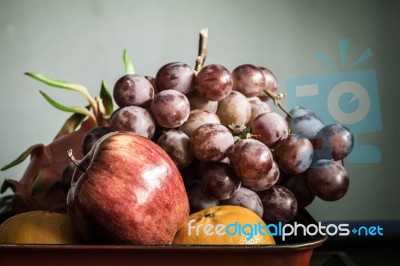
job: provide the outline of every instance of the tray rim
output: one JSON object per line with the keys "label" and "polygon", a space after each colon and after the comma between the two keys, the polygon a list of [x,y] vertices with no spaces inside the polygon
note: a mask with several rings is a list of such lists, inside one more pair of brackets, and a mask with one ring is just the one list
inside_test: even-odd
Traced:
{"label": "tray rim", "polygon": [[0,252],[13,250],[17,251],[28,250],[36,251],[40,250],[53,251],[66,251],[70,250],[91,251],[111,250],[126,251],[158,251],[162,250],[167,251],[180,251],[184,252],[189,251],[230,251],[234,252],[241,251],[251,252],[252,251],[257,252],[267,250],[277,252],[298,251],[306,249],[313,249],[321,245],[328,240],[328,236],[324,236],[319,239],[301,243],[282,244],[272,245],[179,245],[175,244],[167,245],[99,245],[83,244],[79,245],[61,244],[0,244]]}

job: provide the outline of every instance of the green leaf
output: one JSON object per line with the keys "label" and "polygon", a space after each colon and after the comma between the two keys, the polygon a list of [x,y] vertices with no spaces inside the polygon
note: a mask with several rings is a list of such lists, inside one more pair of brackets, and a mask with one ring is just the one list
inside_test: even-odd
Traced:
{"label": "green leaf", "polygon": [[41,82],[50,86],[69,90],[73,91],[78,92],[85,96],[87,100],[94,110],[97,108],[96,103],[94,99],[90,94],[88,90],[88,89],[81,85],[69,82],[63,81],[58,80],[43,76],[42,74],[30,72],[28,72],[24,73],[28,76],[33,78]]}
{"label": "green leaf", "polygon": [[[74,131],[82,122],[87,116],[79,113],[74,113],[67,119],[62,127],[54,139],[56,139],[62,136],[63,135],[68,134]],[[91,107],[89,105],[85,107],[88,109]]]}
{"label": "green leaf", "polygon": [[47,85],[54,87],[70,90],[75,91],[81,93],[86,96],[87,96],[88,90],[84,87],[81,85],[65,81],[62,81],[50,78],[38,73],[28,72],[24,73],[28,76],[33,78]]}
{"label": "green leaf", "polygon": [[42,91],[40,91],[40,92],[45,99],[54,107],[62,111],[75,113],[85,115],[91,117],[95,122],[96,120],[96,118],[94,116],[87,108],[83,107],[71,107],[63,105],[59,103],[51,98],[45,93]]}
{"label": "green leaf", "polygon": [[129,55],[128,54],[127,49],[124,49],[123,55],[123,59],[125,67],[125,70],[126,74],[135,74],[134,66],[133,65]]}
{"label": "green leaf", "polygon": [[103,79],[101,86],[100,96],[103,101],[103,104],[105,108],[106,115],[109,116],[112,114],[113,110],[113,100],[111,95],[110,90],[108,86],[104,80]]}
{"label": "green leaf", "polygon": [[30,147],[20,155],[20,156],[10,163],[4,166],[0,169],[2,171],[6,170],[22,162],[36,149],[45,145],[42,144],[37,144]]}

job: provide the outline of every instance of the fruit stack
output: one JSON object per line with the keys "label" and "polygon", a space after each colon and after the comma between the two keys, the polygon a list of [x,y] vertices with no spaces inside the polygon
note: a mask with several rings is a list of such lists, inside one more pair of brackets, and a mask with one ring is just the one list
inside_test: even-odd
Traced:
{"label": "fruit stack", "polygon": [[[174,235],[189,214],[220,205],[237,205],[253,211],[267,223],[292,221],[299,209],[308,206],[316,196],[327,201],[339,200],[348,191],[349,179],[342,160],[351,152],[353,145],[353,135],[347,128],[339,124],[325,125],[312,110],[302,106],[286,112],[279,101],[284,95],[277,93],[277,80],[269,68],[246,64],[238,66],[231,71],[222,65],[212,64],[203,66],[205,58],[205,50],[201,48],[195,69],[183,62],[171,62],[161,67],[154,77],[135,74],[129,59],[125,56],[126,75],[117,80],[112,90],[113,99],[118,106],[108,117],[102,115],[101,122],[94,125],[81,138],[83,156],[76,156],[81,151],[69,151],[70,162],[63,171],[61,181],[63,191],[68,194],[67,200],[70,216],[85,240],[98,243],[135,243],[156,244],[171,243]],[[37,75],[32,76],[51,85],[68,87]],[[94,117],[98,123],[102,107],[97,101]],[[271,103],[281,107],[286,116],[272,110]],[[158,233],[157,238],[149,234],[151,230]],[[44,94],[47,100],[56,105],[50,98]],[[126,224],[130,224],[131,230],[127,230]]]}

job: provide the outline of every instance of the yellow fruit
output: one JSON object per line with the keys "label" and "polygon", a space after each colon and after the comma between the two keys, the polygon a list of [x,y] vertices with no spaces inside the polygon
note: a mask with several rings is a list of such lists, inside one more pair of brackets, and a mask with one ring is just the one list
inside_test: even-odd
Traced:
{"label": "yellow fruit", "polygon": [[244,207],[224,205],[222,206],[217,206],[205,209],[198,212],[194,213],[188,217],[185,223],[176,234],[174,240],[174,244],[209,245],[259,245],[263,244],[274,245],[275,243],[274,238],[266,232],[266,225],[262,219],[255,213]]}
{"label": "yellow fruit", "polygon": [[79,236],[75,231],[72,223],[69,217],[66,213],[60,213],[41,211],[33,211],[29,212],[18,214],[9,218],[0,225],[0,244],[77,244],[81,243]]}

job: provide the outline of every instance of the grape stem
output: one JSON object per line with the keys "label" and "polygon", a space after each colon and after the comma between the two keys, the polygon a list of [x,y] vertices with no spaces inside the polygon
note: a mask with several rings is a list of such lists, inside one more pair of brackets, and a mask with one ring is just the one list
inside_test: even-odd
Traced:
{"label": "grape stem", "polygon": [[200,30],[199,44],[198,57],[197,55],[196,63],[194,71],[196,75],[199,73],[203,66],[207,55],[207,50],[208,32],[208,28],[207,28]]}
{"label": "grape stem", "polygon": [[67,155],[71,162],[75,164],[77,168],[83,172],[86,172],[87,169],[86,169],[80,165],[76,159],[73,155],[73,151],[74,150],[70,149],[67,151]]}
{"label": "grape stem", "polygon": [[271,91],[267,89],[264,89],[264,93],[265,93],[273,100],[274,104],[278,106],[288,117],[292,118],[292,117],[288,111],[286,109],[281,103],[280,100],[287,96],[287,94],[285,93],[280,93],[278,94]]}

